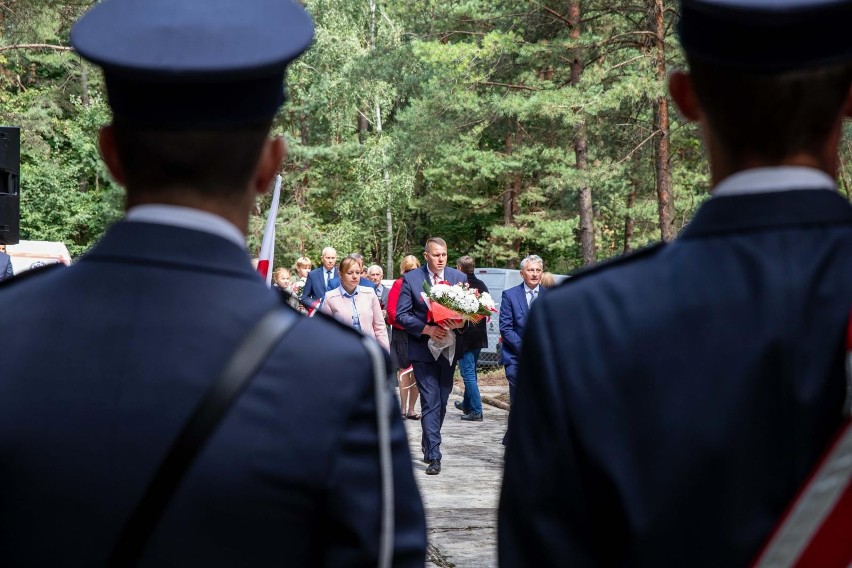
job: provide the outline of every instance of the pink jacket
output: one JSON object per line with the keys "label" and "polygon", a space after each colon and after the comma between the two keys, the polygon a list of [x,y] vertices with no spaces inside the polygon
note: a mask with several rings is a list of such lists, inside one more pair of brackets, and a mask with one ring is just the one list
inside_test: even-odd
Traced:
{"label": "pink jacket", "polygon": [[[386,325],[384,321],[379,300],[374,289],[363,286],[357,288],[358,293],[355,298],[361,329],[364,334],[375,339],[385,350],[389,350],[389,343]],[[353,311],[352,306],[352,300],[341,295],[344,291],[341,286],[326,292],[320,311],[331,316],[349,326],[352,326]]]}

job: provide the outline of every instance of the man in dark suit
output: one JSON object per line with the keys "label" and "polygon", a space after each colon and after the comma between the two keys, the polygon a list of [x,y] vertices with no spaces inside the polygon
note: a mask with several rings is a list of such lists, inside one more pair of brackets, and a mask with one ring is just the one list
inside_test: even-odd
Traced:
{"label": "man in dark suit", "polygon": [[[283,101],[285,68],[312,40],[312,21],[301,6],[287,0],[263,2],[216,1],[216,11],[195,0],[107,0],[98,4],[73,27],[70,41],[81,56],[102,66],[114,120],[101,130],[99,144],[108,169],[127,190],[127,214],[74,267],[53,269],[18,283],[14,278],[0,286],[0,313],[15,313],[15,332],[5,335],[0,370],[0,467],[0,566],[102,566],[168,448],[237,346],[262,317],[274,310],[289,310],[252,270],[244,239],[256,195],[267,190],[286,153],[282,138],[267,138],[272,120]],[[139,566],[346,566],[379,564],[382,473],[376,412],[389,415],[395,532],[390,551],[393,565],[423,566],[425,553],[425,523],[397,405],[377,408],[373,360],[356,333],[324,318],[306,319],[291,312],[295,327],[271,351],[198,454],[155,527]]]}
{"label": "man in dark suit", "polygon": [[501,297],[499,317],[499,328],[502,339],[501,362],[504,366],[505,372],[509,385],[510,401],[514,401],[518,367],[517,365],[527,320],[531,306],[545,289],[540,284],[541,276],[543,272],[543,261],[538,255],[530,255],[522,260],[520,272],[523,279],[523,283],[503,291]]}
{"label": "man in dark suit", "polygon": [[328,286],[332,281],[336,279],[339,287],[339,272],[336,265],[337,259],[337,251],[332,247],[325,247],[322,252],[321,261],[321,265],[308,274],[303,291],[302,297],[304,302],[308,304],[313,304],[321,300],[329,289],[333,289],[334,286]]}
{"label": "man in dark suit", "polygon": [[[469,326],[465,333],[459,337],[462,353],[459,359],[459,368],[465,388],[462,401],[455,401],[455,407],[463,412],[461,419],[467,421],[483,421],[482,405],[477,376],[477,365],[481,349],[488,346],[487,327],[487,318],[482,320]],[[469,286],[481,293],[488,293],[487,285],[475,275],[475,261],[468,254],[457,259],[457,269],[466,275]]]}
{"label": "man in dark suit", "polygon": [[428,343],[431,336],[442,341],[448,333],[457,333],[464,324],[449,324],[441,326],[429,322],[427,305],[421,296],[424,282],[431,284],[446,282],[453,284],[467,281],[466,276],[457,270],[447,267],[447,245],[443,239],[432,237],[426,241],[424,253],[426,264],[405,274],[398,303],[396,320],[409,335],[408,356],[412,363],[417,385],[421,395],[422,433],[421,447],[424,462],[428,464],[426,474],[435,475],[441,472],[441,429],[446,413],[446,408],[452,387],[453,375],[462,346],[460,341],[456,340],[452,363],[443,354],[436,358],[429,349]]}
{"label": "man in dark suit", "polygon": [[[709,154],[713,194],[675,241],[575,276],[540,300],[527,326],[512,417],[499,515],[499,565],[530,566],[559,560],[565,566],[749,566],[848,414],[844,347],[852,294],[852,206],[835,191],[839,143],[844,118],[852,113],[852,43],[825,41],[847,35],[852,23],[851,1],[683,0],[678,31],[691,70],[670,75],[669,90],[685,118],[699,122]],[[849,525],[837,528],[835,545],[849,552]],[[781,564],[793,565],[807,539],[789,549]],[[827,553],[834,545],[823,541],[821,549]]]}
{"label": "man in dark suit", "polygon": [[368,267],[367,272],[367,277],[375,287],[376,293],[380,301],[382,308],[385,309],[389,292],[389,288],[385,287],[382,283],[383,275],[383,270],[381,266],[375,264]]}
{"label": "man in dark suit", "polygon": [[4,280],[13,276],[13,270],[10,256],[6,252],[6,244],[0,244],[0,281]]}

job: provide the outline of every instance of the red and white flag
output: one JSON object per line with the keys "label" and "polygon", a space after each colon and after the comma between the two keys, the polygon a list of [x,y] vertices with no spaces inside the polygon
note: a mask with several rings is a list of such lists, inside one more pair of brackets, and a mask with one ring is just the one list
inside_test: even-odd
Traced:
{"label": "red and white flag", "polygon": [[848,568],[852,566],[852,418],[852,331],[852,318],[850,318],[847,340],[847,396],[844,406],[845,420],[822,457],[792,502],[754,563],[754,568],[781,568],[785,567],[806,568]]}
{"label": "red and white flag", "polygon": [[272,272],[271,268],[273,264],[275,244],[275,223],[279,207],[280,193],[282,178],[279,174],[276,178],[271,206],[268,216],[260,251],[257,269],[260,274],[265,280],[268,287],[271,287]]}

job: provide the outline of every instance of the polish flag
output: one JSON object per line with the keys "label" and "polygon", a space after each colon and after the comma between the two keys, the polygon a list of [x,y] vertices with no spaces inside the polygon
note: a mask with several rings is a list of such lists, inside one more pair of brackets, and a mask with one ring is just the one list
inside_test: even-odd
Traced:
{"label": "polish flag", "polygon": [[268,216],[261,246],[257,269],[260,274],[265,280],[268,287],[271,287],[272,270],[271,269],[274,259],[275,237],[275,223],[279,207],[280,193],[282,178],[279,174],[276,178],[271,206]]}

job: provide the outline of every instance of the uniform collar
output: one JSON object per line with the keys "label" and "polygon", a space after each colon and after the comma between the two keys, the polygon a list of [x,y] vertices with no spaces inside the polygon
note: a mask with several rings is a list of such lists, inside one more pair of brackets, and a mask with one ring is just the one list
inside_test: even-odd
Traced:
{"label": "uniform collar", "polygon": [[173,226],[144,222],[133,222],[121,221],[109,228],[102,238],[80,261],[108,261],[153,264],[181,269],[231,274],[261,282],[257,272],[253,269],[245,248],[211,233]]}
{"label": "uniform collar", "polygon": [[810,225],[852,224],[852,207],[839,193],[828,191],[815,191],[805,189],[776,192],[756,193],[715,197],[708,200],[699,208],[692,221],[682,230],[679,240],[706,236],[716,234]]}
{"label": "uniform collar", "polygon": [[782,166],[778,167],[755,168],[738,172],[722,180],[712,191],[714,197],[798,190],[819,189],[836,190],[836,182],[823,171],[808,167]]}
{"label": "uniform collar", "polygon": [[237,227],[222,217],[208,212],[193,208],[181,206],[161,204],[145,204],[131,207],[125,217],[125,221],[153,223],[206,232],[225,238],[243,248],[246,246],[245,237]]}

